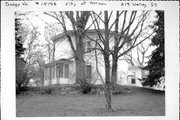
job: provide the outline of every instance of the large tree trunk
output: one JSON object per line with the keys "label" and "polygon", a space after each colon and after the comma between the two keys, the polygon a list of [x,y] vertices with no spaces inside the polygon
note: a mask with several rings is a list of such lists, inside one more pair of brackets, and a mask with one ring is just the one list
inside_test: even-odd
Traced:
{"label": "large tree trunk", "polygon": [[76,53],[75,57],[76,69],[76,83],[78,83],[82,89],[82,92],[85,93],[87,93],[91,90],[88,90],[89,85],[87,81],[86,80],[86,72],[85,68],[84,53],[84,48],[83,37],[82,32],[80,32],[76,35],[78,36],[75,36],[76,42],[76,50],[75,55]]}
{"label": "large tree trunk", "polygon": [[76,83],[80,85],[82,87],[86,85],[85,71],[85,63],[83,59],[81,58],[77,58],[75,59],[76,67]]}
{"label": "large tree trunk", "polygon": [[[86,25],[88,21],[90,15],[90,11],[75,11],[77,12],[71,11],[66,11],[64,12],[61,11],[57,12],[52,12],[52,14],[46,13],[46,12],[44,13],[56,19],[61,25],[69,43],[73,52],[75,58],[76,70],[76,83],[78,83],[81,87],[82,90],[84,90],[84,88],[87,88],[89,84],[87,84],[85,72],[84,52],[84,44],[83,42]],[[64,17],[65,14],[68,19],[69,19],[72,26],[74,37],[75,35],[75,45],[70,34],[67,29],[67,25],[66,20]]]}
{"label": "large tree trunk", "polygon": [[112,87],[114,90],[117,83],[117,66],[118,62],[117,64],[118,60],[118,46],[120,41],[118,35],[119,21],[119,11],[117,11],[116,14],[115,29],[116,30],[114,30],[116,34],[114,38],[114,51],[112,55],[112,66],[111,77]]}
{"label": "large tree trunk", "polygon": [[110,79],[110,65],[109,58],[105,56],[104,61],[105,59],[105,90],[106,88],[105,93],[106,103],[107,101],[106,107],[108,110],[112,110],[111,99],[111,92],[110,88],[111,84]]}
{"label": "large tree trunk", "polygon": [[108,16],[108,11],[106,11],[104,12],[105,16],[104,14],[105,20],[105,24],[104,22],[105,28],[105,40],[103,44],[104,44],[104,53],[105,69],[105,95],[106,101],[107,103],[106,108],[111,111],[112,110],[111,97],[111,93],[110,88],[111,84],[110,79],[110,66],[109,53],[110,49],[109,51],[109,32],[108,28],[109,30],[108,21],[109,23]]}
{"label": "large tree trunk", "polygon": [[117,59],[115,55],[113,58],[112,66],[111,77],[112,86],[114,89],[117,84],[117,66],[118,62],[117,64]]}

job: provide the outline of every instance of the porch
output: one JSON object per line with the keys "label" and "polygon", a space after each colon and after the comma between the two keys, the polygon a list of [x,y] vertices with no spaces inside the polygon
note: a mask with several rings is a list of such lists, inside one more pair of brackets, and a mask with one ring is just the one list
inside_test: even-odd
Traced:
{"label": "porch", "polygon": [[55,61],[54,61],[44,65],[44,86],[55,84],[73,84],[75,81],[76,80],[72,81],[72,79],[69,79],[71,78],[69,77],[73,75],[70,75],[73,67],[73,61],[68,59],[60,59]]}

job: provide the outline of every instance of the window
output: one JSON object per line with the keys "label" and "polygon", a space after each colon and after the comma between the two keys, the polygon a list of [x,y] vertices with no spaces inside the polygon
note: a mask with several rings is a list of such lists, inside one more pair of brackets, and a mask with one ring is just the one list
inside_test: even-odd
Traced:
{"label": "window", "polygon": [[86,65],[86,78],[89,79],[91,78],[91,65]]}
{"label": "window", "polygon": [[61,62],[59,65],[59,77],[62,78],[63,76],[63,64]]}
{"label": "window", "polygon": [[52,66],[53,73],[52,74],[52,78],[55,78],[55,66]]}
{"label": "window", "polygon": [[57,72],[56,70],[57,74],[56,73],[57,77],[58,78],[63,77],[63,65],[64,64],[60,63],[58,64],[57,65]]}
{"label": "window", "polygon": [[69,64],[67,64],[59,63],[57,66],[57,68],[56,73],[57,71],[56,76],[58,78],[69,78]]}
{"label": "window", "polygon": [[48,67],[46,67],[45,70],[45,75],[44,76],[46,81],[48,78],[48,74],[49,76],[48,71]]}
{"label": "window", "polygon": [[54,72],[55,74],[54,67],[55,66],[50,66],[50,79],[53,79],[54,77]]}
{"label": "window", "polygon": [[51,85],[51,84],[52,73],[51,75],[52,71],[51,73],[52,69],[51,68],[53,67],[48,67],[49,71],[49,85]]}
{"label": "window", "polygon": [[48,67],[50,68],[50,79],[54,78],[53,77],[53,67],[52,66]]}
{"label": "window", "polygon": [[91,41],[88,41],[87,44],[87,51],[91,51]]}
{"label": "window", "polygon": [[131,81],[132,84],[135,84],[135,78],[132,78]]}
{"label": "window", "polygon": [[64,78],[69,78],[69,64],[65,64],[64,67],[65,67],[64,74]]}
{"label": "window", "polygon": [[56,64],[56,78],[59,78],[59,64]]}

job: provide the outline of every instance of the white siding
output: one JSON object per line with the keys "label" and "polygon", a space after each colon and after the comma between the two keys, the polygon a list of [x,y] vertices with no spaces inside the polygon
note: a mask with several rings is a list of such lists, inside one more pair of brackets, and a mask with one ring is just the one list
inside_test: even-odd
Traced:
{"label": "white siding", "polygon": [[[67,58],[67,59],[73,56],[73,53],[70,46],[68,41],[64,38],[63,39],[55,42],[55,60],[57,60],[63,58]],[[86,53],[84,58],[86,63],[86,64],[90,64],[92,69],[92,83],[98,84],[102,84],[102,82],[97,72],[96,66],[95,53],[93,52],[89,53]],[[131,81],[129,80],[127,80],[127,74],[128,72],[127,63],[118,61],[117,79],[118,84],[125,85],[131,85]],[[70,84],[75,82],[75,72],[76,74],[75,67],[75,62],[73,62],[70,66],[70,75],[69,79],[64,78],[60,78],[60,84]],[[103,57],[102,55],[98,55],[98,68],[100,73],[103,78],[103,81],[105,78],[105,69]],[[141,78],[142,75],[140,70],[136,69],[135,69],[130,72],[135,72],[136,80],[136,84],[137,86],[141,86],[141,84],[138,79],[138,78],[142,79]],[[84,42],[85,42],[84,45],[87,45],[87,41],[89,41],[89,39],[85,37]],[[98,37],[94,34],[91,34],[91,38],[96,38]],[[91,42],[91,47],[94,47],[95,43],[93,42]],[[72,41],[74,42],[74,36],[73,38],[72,36]],[[113,45],[113,42],[111,42],[110,45]],[[85,46],[85,50],[87,47],[88,46]],[[124,70],[123,72],[122,74],[122,70]]]}
{"label": "white siding", "polygon": [[70,46],[67,40],[65,38],[64,40],[60,40],[55,43],[55,60],[57,60],[63,58],[70,58],[72,55],[72,51]]}

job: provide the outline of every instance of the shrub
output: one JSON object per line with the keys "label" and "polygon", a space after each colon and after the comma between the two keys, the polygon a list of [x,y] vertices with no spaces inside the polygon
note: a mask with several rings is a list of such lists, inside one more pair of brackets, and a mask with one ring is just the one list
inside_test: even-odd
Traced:
{"label": "shrub", "polygon": [[50,86],[48,86],[40,89],[43,89],[41,90],[41,94],[52,94],[55,90],[56,89]]}
{"label": "shrub", "polygon": [[45,90],[45,94],[52,94],[52,90],[53,92],[52,88],[49,88]]}
{"label": "shrub", "polygon": [[20,58],[16,57],[16,91],[17,95],[25,86],[26,88],[27,80],[28,82],[27,76],[27,72],[26,74],[25,68],[26,62],[22,59],[24,58]]}
{"label": "shrub", "polygon": [[82,92],[83,94],[87,94],[91,92],[92,86],[91,84],[86,84],[86,85],[82,87]]}

